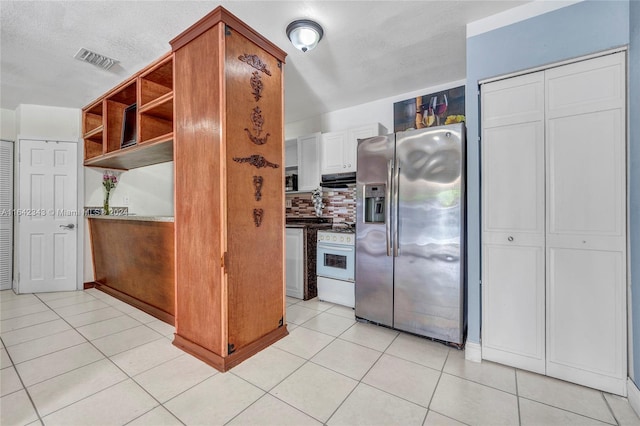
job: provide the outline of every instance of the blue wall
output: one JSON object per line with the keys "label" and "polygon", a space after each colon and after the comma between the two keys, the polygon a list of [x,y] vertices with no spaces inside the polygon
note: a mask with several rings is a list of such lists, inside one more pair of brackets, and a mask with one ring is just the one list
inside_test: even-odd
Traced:
{"label": "blue wall", "polygon": [[628,151],[630,170],[629,178],[630,198],[630,250],[629,261],[631,266],[632,288],[633,355],[634,371],[633,377],[636,386],[640,388],[640,1],[630,1],[630,38],[629,61],[629,122],[630,126],[629,139],[629,153]]}
{"label": "blue wall", "polygon": [[[482,34],[468,38],[466,50],[467,60],[466,108],[467,116],[468,140],[467,154],[468,158],[467,174],[468,186],[468,342],[480,343],[481,310],[480,263],[480,175],[478,82],[485,79],[549,64],[629,44],[630,38],[630,22],[640,22],[640,3],[633,0],[633,14],[630,19],[630,0],[613,1],[585,1]],[[632,212],[630,220],[631,242],[630,265],[634,265],[636,278],[632,285],[635,292],[634,330],[635,334],[634,358],[636,377],[640,378],[640,184],[640,151],[638,111],[638,55],[639,45],[637,24],[634,24],[634,43],[629,56],[635,56],[635,65],[628,80],[635,80],[629,96],[635,103],[629,111],[630,122],[635,124],[630,137],[631,150],[629,155],[632,166],[631,178],[629,182]]]}

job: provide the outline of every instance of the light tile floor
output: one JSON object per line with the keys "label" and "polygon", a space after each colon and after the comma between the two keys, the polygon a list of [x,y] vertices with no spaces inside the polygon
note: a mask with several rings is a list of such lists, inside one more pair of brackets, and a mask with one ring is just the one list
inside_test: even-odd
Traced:
{"label": "light tile floor", "polygon": [[640,421],[626,399],[539,375],[488,362],[476,363],[465,361],[463,352],[422,338],[355,321],[352,309],[315,300],[286,299],[290,335],[224,374],[172,346],[173,327],[99,291],[93,290],[16,296],[12,291],[0,291],[0,391],[0,425],[15,425],[255,425],[519,425],[640,425]]}

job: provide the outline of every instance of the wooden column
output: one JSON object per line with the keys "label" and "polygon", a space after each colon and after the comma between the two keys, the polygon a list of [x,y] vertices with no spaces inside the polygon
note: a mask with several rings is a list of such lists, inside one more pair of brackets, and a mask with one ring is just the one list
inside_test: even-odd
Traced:
{"label": "wooden column", "polygon": [[176,345],[223,371],[238,363],[287,334],[284,318],[285,298],[284,269],[284,161],[282,69],[285,53],[269,42],[224,9],[220,6],[171,42],[174,53],[174,121],[176,265]]}

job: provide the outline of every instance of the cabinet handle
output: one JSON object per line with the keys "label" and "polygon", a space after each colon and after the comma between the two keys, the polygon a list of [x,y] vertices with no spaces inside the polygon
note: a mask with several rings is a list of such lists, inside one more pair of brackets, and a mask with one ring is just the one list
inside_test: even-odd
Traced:
{"label": "cabinet handle", "polygon": [[508,239],[508,241],[512,242],[513,240],[514,242],[514,238],[511,236],[509,236]]}
{"label": "cabinet handle", "polygon": [[346,165],[343,164],[343,168],[346,168]]}

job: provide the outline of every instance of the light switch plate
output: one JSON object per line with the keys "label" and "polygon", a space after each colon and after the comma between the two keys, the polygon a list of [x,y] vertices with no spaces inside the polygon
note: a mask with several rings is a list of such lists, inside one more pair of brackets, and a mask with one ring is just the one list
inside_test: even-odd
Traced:
{"label": "light switch plate", "polygon": [[285,207],[287,208],[291,208],[292,206],[292,200],[290,199],[286,199],[285,202]]}

